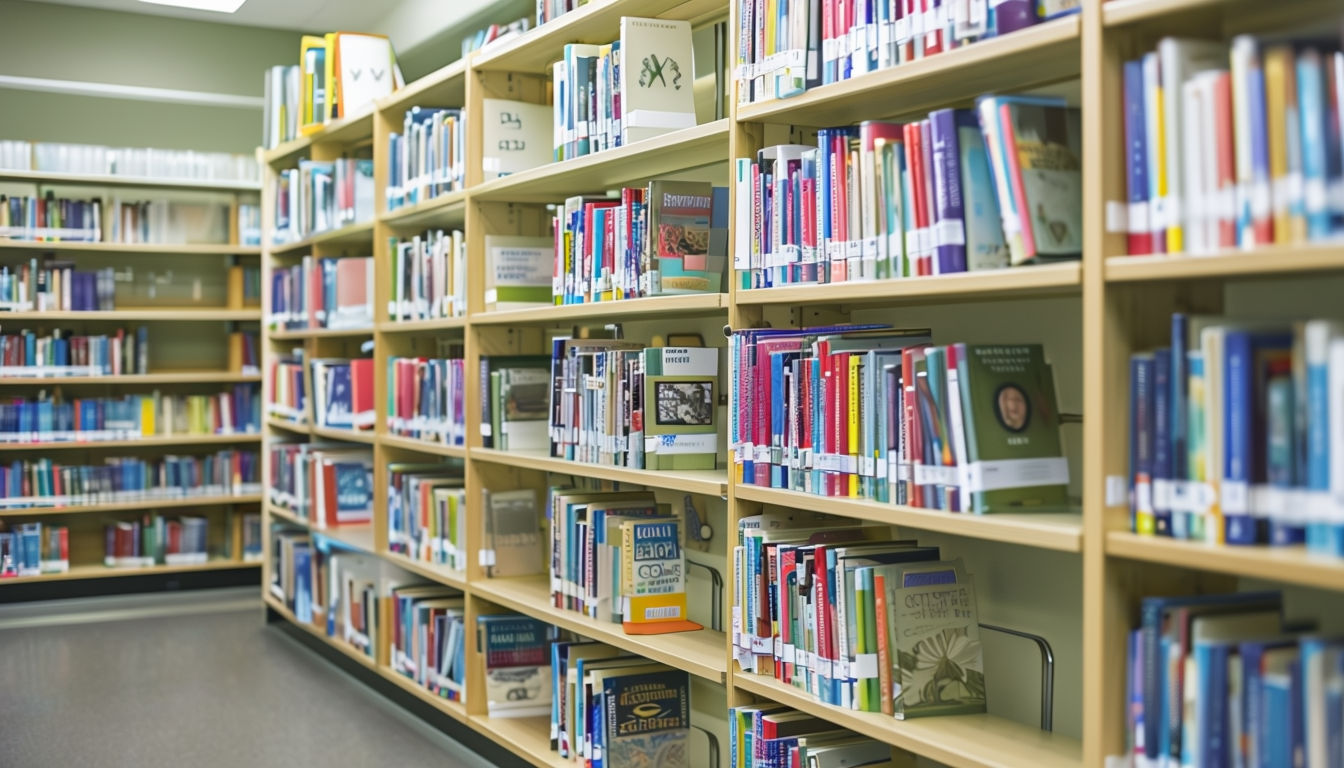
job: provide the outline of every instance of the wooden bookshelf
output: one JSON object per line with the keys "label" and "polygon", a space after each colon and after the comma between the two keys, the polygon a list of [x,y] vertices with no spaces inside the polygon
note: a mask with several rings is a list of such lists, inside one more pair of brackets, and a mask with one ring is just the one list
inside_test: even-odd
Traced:
{"label": "wooden bookshelf", "polygon": [[86,514],[127,511],[137,512],[155,509],[198,508],[204,507],[248,505],[259,503],[263,498],[258,494],[241,494],[237,495],[193,496],[188,497],[117,502],[103,502],[92,504],[45,507],[0,507],[0,517],[20,517],[24,518],[41,516]]}
{"label": "wooden bookshelf", "polygon": [[97,311],[27,311],[0,313],[0,319],[7,319],[32,322],[37,321],[59,322],[80,321],[114,322],[129,321],[168,322],[254,322],[260,319],[258,309],[209,309],[156,307],[152,308]]}
{"label": "wooden bookshelf", "polygon": [[64,184],[85,186],[116,187],[126,187],[204,191],[259,192],[259,182],[229,180],[187,179],[106,174],[78,174],[41,171],[0,170],[0,182],[25,182],[50,185]]}
{"label": "wooden bookshelf", "polygon": [[538,768],[560,768],[573,765],[573,761],[559,757],[558,753],[551,751],[549,736],[549,719],[542,717],[520,718],[492,718],[485,715],[473,715],[469,721],[473,728],[512,750],[520,757]]}
{"label": "wooden bookshelf", "polygon": [[278,341],[330,338],[352,338],[371,337],[374,333],[374,327],[365,327],[363,328],[309,328],[297,330],[278,330],[270,331],[269,335],[271,340]]}
{"label": "wooden bookshelf", "polygon": [[377,437],[378,444],[388,447],[453,458],[466,459],[467,452],[465,446],[456,446],[408,437],[386,434],[382,434]]}
{"label": "wooden bookshelf", "polygon": [[313,145],[324,144],[336,145],[360,143],[369,139],[373,133],[373,116],[376,105],[371,105],[355,113],[326,124],[322,129],[310,134],[301,136],[263,152],[263,162],[270,167],[291,165],[297,163],[301,156],[311,152]]}
{"label": "wooden bookshelf", "polygon": [[312,426],[310,431],[313,436],[333,440],[345,442],[362,443],[372,445],[377,441],[376,433],[368,430],[362,431],[350,429]]}
{"label": "wooden bookshelf", "polygon": [[598,319],[656,319],[669,316],[682,317],[723,314],[727,309],[726,294],[688,294],[641,298],[616,301],[560,305],[540,305],[533,307],[482,312],[471,316],[471,324],[477,326],[554,324],[580,322]]}
{"label": "wooden bookshelf", "polygon": [[332,246],[336,245],[351,246],[369,243],[373,235],[373,222],[362,222],[348,225],[337,229],[320,232],[290,243],[271,246],[269,256],[302,256],[317,246]]}
{"label": "wooden bookshelf", "polygon": [[221,445],[229,444],[260,443],[263,437],[258,433],[233,433],[231,434],[212,434],[156,435],[124,440],[102,440],[47,442],[0,442],[0,452],[67,450],[109,450],[129,448],[142,448]]}
{"label": "wooden bookshelf", "polygon": [[418,203],[379,213],[377,219],[388,226],[403,230],[428,229],[434,227],[460,227],[464,224],[467,196],[465,192],[450,192]]}
{"label": "wooden bookshelf", "polygon": [[1107,534],[1106,548],[1109,555],[1136,561],[1174,565],[1189,569],[1248,577],[1331,590],[1344,590],[1344,559],[1311,555],[1301,547],[1238,546],[1214,545],[1162,537],[1142,536],[1126,531],[1113,531]]}
{"label": "wooden bookshelf", "polygon": [[1105,266],[1106,281],[1114,283],[1235,279],[1256,279],[1335,272],[1344,269],[1344,242],[1280,246],[1266,246],[1252,250],[1202,255],[1141,256],[1113,256],[1106,259]]}
{"label": "wooden bookshelf", "polygon": [[467,317],[450,317],[419,320],[382,320],[377,325],[378,334],[430,333],[440,331],[461,331],[467,327]]}
{"label": "wooden bookshelf", "polygon": [[215,558],[203,563],[172,565],[160,565],[141,567],[110,567],[99,564],[71,565],[68,571],[59,573],[50,573],[34,576],[0,579],[0,587],[29,583],[111,578],[160,574],[174,574],[250,568],[259,568],[260,561],[229,558]]}
{"label": "wooden bookshelf", "polygon": [[1082,267],[1078,262],[1063,263],[926,277],[912,277],[871,281],[857,281],[742,290],[736,292],[735,301],[742,305],[865,304],[898,302],[903,304],[1002,299],[1015,299],[1081,294]]}
{"label": "wooden bookshelf", "polygon": [[253,383],[262,381],[260,374],[247,374],[229,371],[184,371],[176,372],[165,371],[145,374],[51,377],[22,377],[12,376],[0,377],[0,387],[26,386],[50,387],[55,386],[131,386],[214,383],[218,384]]}
{"label": "wooden bookshelf", "polygon": [[222,255],[255,256],[261,253],[261,247],[226,244],[147,244],[100,242],[8,240],[0,239],[0,251],[103,254],[114,255],[189,255],[212,256]]}
{"label": "wooden bookshelf", "polygon": [[540,452],[504,451],[496,449],[471,448],[468,456],[473,460],[549,472],[555,474],[581,476],[696,494],[723,495],[727,490],[727,474],[725,470],[647,470],[576,462],[565,459],[550,457]]}

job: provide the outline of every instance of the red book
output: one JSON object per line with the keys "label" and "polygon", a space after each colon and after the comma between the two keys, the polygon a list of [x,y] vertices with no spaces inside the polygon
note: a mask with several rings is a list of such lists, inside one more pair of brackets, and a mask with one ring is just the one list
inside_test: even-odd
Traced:
{"label": "red book", "polygon": [[877,570],[873,576],[873,585],[879,679],[879,694],[878,698],[881,703],[881,710],[884,714],[893,715],[894,705],[892,693],[893,689],[891,676],[890,653],[887,634],[887,626],[888,608],[886,600],[885,577]]}
{"label": "red book", "polygon": [[[1235,172],[1235,146],[1233,136],[1231,81],[1229,73],[1223,72],[1218,75],[1214,85],[1214,115],[1219,199],[1231,199],[1234,194],[1236,185]],[[1218,246],[1231,248],[1237,246],[1235,207],[1219,205],[1214,207],[1218,214]]]}
{"label": "red book", "polygon": [[[819,684],[818,690],[828,686],[833,676],[831,662],[834,658],[833,645],[830,638],[833,633],[833,617],[830,611],[829,594],[829,577],[826,561],[827,546],[818,544],[813,551],[813,600],[816,622],[817,680]],[[825,702],[829,697],[822,697]]]}
{"label": "red book", "polygon": [[314,259],[307,271],[309,286],[306,297],[308,324],[308,328],[318,328],[325,324],[325,317],[320,321],[317,315],[319,308],[324,306],[323,291],[323,282],[322,271],[319,264]]}
{"label": "red book", "polygon": [[915,360],[923,358],[923,351],[912,347],[904,349],[902,353],[902,410],[905,421],[906,436],[905,447],[905,456],[910,474],[907,480],[907,499],[910,506],[923,507],[923,494],[920,486],[914,482],[914,473],[917,467],[922,461],[922,432],[917,410],[916,393]]}
{"label": "red book", "polygon": [[849,475],[843,467],[843,458],[848,452],[847,410],[849,405],[848,391],[849,369],[847,353],[834,353],[829,356],[829,364],[831,369],[830,390],[829,396],[831,405],[828,415],[828,429],[830,433],[830,445],[829,452],[835,457],[836,469],[828,475],[829,483],[828,496],[848,496]]}
{"label": "red book", "polygon": [[[927,56],[941,52],[943,36],[941,28],[935,25],[926,29],[924,37],[924,55]],[[922,9],[925,14],[926,19],[931,17],[930,11],[934,10],[935,3],[934,0],[922,0]]]}
{"label": "red book", "polygon": [[[791,630],[792,612],[791,613],[792,599],[787,590],[791,583],[789,576],[795,572],[797,557],[796,546],[789,544],[780,544],[778,550],[777,583],[779,587],[778,615],[780,630],[780,640],[783,646],[788,647],[793,645],[794,641]],[[776,677],[787,684],[792,682],[794,667],[794,662],[790,661],[787,650],[776,671]],[[792,584],[796,590],[796,583]]]}
{"label": "red book", "polygon": [[913,266],[913,274],[920,276],[931,275],[931,261],[922,246],[924,231],[928,224],[927,200],[923,193],[925,182],[921,131],[917,122],[905,125],[906,135],[904,145],[907,168],[910,175],[910,181],[914,223],[916,231]]}
{"label": "red book", "polygon": [[[1012,195],[1015,200],[1022,240],[1024,259],[1029,261],[1034,259],[1037,253],[1032,223],[1031,202],[1026,195],[1017,148],[1012,104],[1007,103],[1000,105],[1000,126]],[[1159,247],[1155,240],[1154,247]]]}

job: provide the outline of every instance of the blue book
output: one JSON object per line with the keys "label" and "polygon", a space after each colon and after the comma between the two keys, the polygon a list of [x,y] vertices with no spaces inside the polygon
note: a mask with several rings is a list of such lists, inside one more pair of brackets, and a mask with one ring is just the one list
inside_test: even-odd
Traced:
{"label": "blue book", "polygon": [[337,364],[327,367],[327,399],[325,417],[325,427],[353,428],[353,407],[350,368],[349,364]]}
{"label": "blue book", "polygon": [[1229,742],[1228,677],[1229,646],[1222,643],[1200,644],[1194,648],[1200,687],[1197,704],[1197,727],[1185,729],[1199,740],[1198,753],[1202,759],[1201,765],[1218,766],[1229,765],[1232,746]]}
{"label": "blue book", "polygon": [[[1128,198],[1131,212],[1146,207],[1148,200],[1148,155],[1146,129],[1146,104],[1144,93],[1143,60],[1124,61],[1123,75],[1125,122],[1127,182]],[[1136,245],[1135,238],[1147,234],[1147,232],[1130,232],[1130,251],[1151,250],[1151,235],[1146,249]],[[1146,217],[1141,217],[1137,222],[1131,213],[1130,227],[1148,228]]]}
{"label": "blue book", "polygon": [[1224,435],[1225,457],[1223,472],[1222,497],[1226,543],[1247,545],[1265,542],[1266,523],[1251,506],[1251,490],[1254,485],[1265,485],[1267,478],[1264,444],[1266,419],[1264,409],[1268,374],[1273,358],[1291,357],[1292,333],[1259,333],[1241,330],[1228,330],[1224,343]]}
{"label": "blue book", "polygon": [[[594,735],[601,734],[603,764],[617,768],[636,765],[666,766],[685,765],[690,736],[690,676],[686,671],[669,669],[667,671],[604,678],[602,694],[593,696],[602,704],[601,719]],[[649,714],[656,709],[656,717]]]}
{"label": "blue book", "polygon": [[933,178],[936,212],[934,274],[947,274],[967,271],[966,252],[961,160],[959,145],[959,126],[966,123],[968,119],[978,126],[972,113],[967,110],[942,109],[929,113],[930,133],[933,140]]}
{"label": "blue book", "polygon": [[1267,651],[1277,648],[1293,647],[1295,641],[1285,638],[1270,640],[1241,642],[1238,649],[1242,667],[1242,731],[1245,741],[1245,765],[1256,766],[1265,764],[1267,750],[1264,743],[1265,725],[1263,670],[1264,655]]}
{"label": "blue book", "polygon": [[1172,515],[1170,534],[1176,538],[1192,538],[1195,533],[1185,512],[1189,471],[1189,354],[1190,350],[1189,329],[1189,316],[1183,313],[1173,313],[1171,327],[1171,367],[1168,380],[1169,399],[1168,404],[1168,434],[1170,461],[1168,477],[1172,479],[1170,505],[1182,509],[1181,513]]}
{"label": "blue book", "polygon": [[[1152,461],[1152,505],[1154,520],[1154,534],[1161,536],[1177,536],[1174,526],[1171,489],[1174,477],[1174,453],[1171,429],[1174,420],[1174,405],[1172,397],[1175,388],[1171,386],[1175,355],[1172,349],[1161,348],[1153,352],[1152,402],[1153,406]],[[1178,538],[1186,538],[1182,530]]]}
{"label": "blue book", "polygon": [[[1330,464],[1331,460],[1329,375],[1328,357],[1331,338],[1339,332],[1339,326],[1328,321],[1311,321],[1306,324],[1304,334],[1304,351],[1306,374],[1306,429],[1305,442],[1306,486],[1312,498],[1327,499],[1330,489]],[[1344,551],[1336,532],[1341,531],[1327,516],[1313,515],[1308,520],[1305,535],[1308,551],[1326,554],[1337,554]]]}
{"label": "blue book", "polygon": [[1151,481],[1154,427],[1153,420],[1153,394],[1152,389],[1154,360],[1151,354],[1137,354],[1130,358],[1130,430],[1129,489],[1131,512],[1131,531],[1142,534],[1152,534],[1154,530],[1151,506]]}
{"label": "blue book", "polygon": [[1317,49],[1310,47],[1300,51],[1297,61],[1297,78],[1301,136],[1301,155],[1307,235],[1311,240],[1327,237],[1330,229],[1330,215],[1327,190],[1327,100],[1322,68],[1323,64],[1321,54]]}
{"label": "blue book", "polygon": [[293,608],[296,619],[301,622],[311,623],[313,619],[312,558],[312,553],[310,544],[306,542],[295,542],[292,548],[294,575],[294,603]]}

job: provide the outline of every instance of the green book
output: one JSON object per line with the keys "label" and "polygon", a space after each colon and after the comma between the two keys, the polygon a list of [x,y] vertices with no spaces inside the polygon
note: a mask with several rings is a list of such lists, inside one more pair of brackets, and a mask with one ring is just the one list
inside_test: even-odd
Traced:
{"label": "green book", "polygon": [[644,464],[646,469],[676,470],[715,469],[719,443],[717,431],[719,349],[706,347],[692,348],[661,347],[644,349],[644,412],[643,423],[645,439]]}
{"label": "green book", "polygon": [[893,714],[898,719],[934,715],[981,713],[986,711],[983,652],[980,640],[974,586],[958,560],[903,565],[897,567],[895,577],[886,577],[887,606],[891,614],[887,623],[894,690]]}

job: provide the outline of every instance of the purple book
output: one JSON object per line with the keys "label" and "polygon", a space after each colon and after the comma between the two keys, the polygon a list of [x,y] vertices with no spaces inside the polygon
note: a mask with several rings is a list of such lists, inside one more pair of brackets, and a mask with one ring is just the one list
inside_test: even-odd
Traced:
{"label": "purple book", "polygon": [[934,273],[939,275],[967,271],[966,259],[963,197],[961,186],[961,169],[956,110],[944,109],[932,112],[929,117],[930,131],[933,141],[933,166],[935,213],[934,242],[935,250]]}
{"label": "purple book", "polygon": [[995,29],[995,34],[1000,35],[1016,31],[1036,24],[1038,20],[1036,9],[1036,2],[1032,0],[1005,0],[994,7]]}
{"label": "purple book", "polygon": [[[923,249],[926,254],[936,253],[935,245],[935,234],[938,230],[939,220],[939,210],[935,193],[934,171],[935,167],[931,123],[930,119],[924,119],[919,123],[924,163],[926,169],[924,189],[917,192],[925,195],[927,208],[929,212],[929,224],[921,239],[925,242]],[[939,273],[935,268],[934,273]]]}

